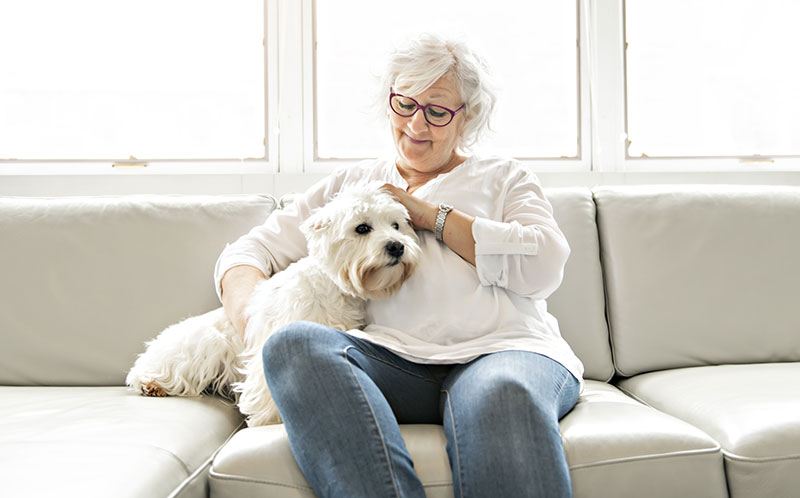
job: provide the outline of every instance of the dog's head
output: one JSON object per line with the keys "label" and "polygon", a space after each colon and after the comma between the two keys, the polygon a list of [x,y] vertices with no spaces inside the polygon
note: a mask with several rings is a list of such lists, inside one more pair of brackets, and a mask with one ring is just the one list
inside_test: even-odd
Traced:
{"label": "dog's head", "polygon": [[420,256],[418,239],[411,225],[406,208],[387,192],[380,190],[374,185],[351,187],[341,192],[322,208],[316,211],[301,227],[308,241],[309,254],[320,262],[343,291],[351,295],[367,299],[386,297],[394,294],[415,270]]}

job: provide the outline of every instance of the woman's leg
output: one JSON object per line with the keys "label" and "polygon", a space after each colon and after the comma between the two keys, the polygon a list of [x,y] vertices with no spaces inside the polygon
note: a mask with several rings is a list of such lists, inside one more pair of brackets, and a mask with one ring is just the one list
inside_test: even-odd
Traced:
{"label": "woman's leg", "polygon": [[579,382],[560,364],[542,355],[519,351],[506,351],[483,356],[467,364],[455,366],[443,384],[444,427],[448,442],[447,449],[453,473],[455,495],[462,498],[491,496],[556,498],[571,496],[571,482],[557,422],[578,402]]}
{"label": "woman's leg", "polygon": [[320,497],[424,497],[424,491],[399,430],[394,407],[403,422],[437,423],[441,383],[432,378],[427,367],[408,362],[384,349],[325,326],[308,322],[296,322],[280,329],[269,338],[263,349],[265,370],[270,390],[285,424],[294,456],[304,474]]}

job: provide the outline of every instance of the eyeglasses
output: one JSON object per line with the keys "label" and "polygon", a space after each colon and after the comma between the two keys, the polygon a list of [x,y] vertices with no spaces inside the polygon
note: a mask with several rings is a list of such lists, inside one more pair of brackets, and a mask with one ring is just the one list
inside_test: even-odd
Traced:
{"label": "eyeglasses", "polygon": [[425,119],[431,126],[442,127],[447,126],[454,119],[455,115],[465,107],[464,103],[458,109],[454,111],[439,105],[428,104],[423,106],[411,97],[407,97],[397,93],[391,92],[389,96],[389,104],[393,112],[402,117],[411,117],[421,108]]}

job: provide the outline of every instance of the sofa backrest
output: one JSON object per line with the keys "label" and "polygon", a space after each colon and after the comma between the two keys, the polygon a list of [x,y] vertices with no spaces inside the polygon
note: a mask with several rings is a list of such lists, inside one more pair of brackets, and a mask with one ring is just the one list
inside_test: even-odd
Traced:
{"label": "sofa backrest", "polygon": [[560,287],[547,301],[548,311],[557,318],[563,336],[584,364],[584,377],[588,379],[607,381],[614,375],[614,370],[605,315],[605,304],[602,269],[600,263],[595,204],[590,190],[586,188],[545,189],[545,194],[553,206],[554,216],[569,243],[571,251],[564,273],[564,278]]}
{"label": "sofa backrest", "polygon": [[609,324],[616,367],[620,374],[628,376],[647,371],[705,365],[786,361],[800,361],[800,187],[713,186],[605,187],[595,190],[602,262],[605,275]]}
{"label": "sofa backrest", "polygon": [[132,196],[89,198],[0,198],[0,338],[0,385],[121,385],[137,354],[143,351],[143,344],[172,322],[219,307],[212,276],[215,261],[226,244],[264,221],[276,204],[270,196],[238,195],[230,196]]}

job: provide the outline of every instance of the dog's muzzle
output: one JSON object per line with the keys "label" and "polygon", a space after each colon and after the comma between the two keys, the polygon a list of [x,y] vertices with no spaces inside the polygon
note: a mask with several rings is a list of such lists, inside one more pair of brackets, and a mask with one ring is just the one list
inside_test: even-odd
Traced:
{"label": "dog's muzzle", "polygon": [[401,242],[397,241],[389,241],[385,246],[385,250],[388,255],[393,259],[392,265],[396,264],[402,256],[405,250],[404,246]]}

